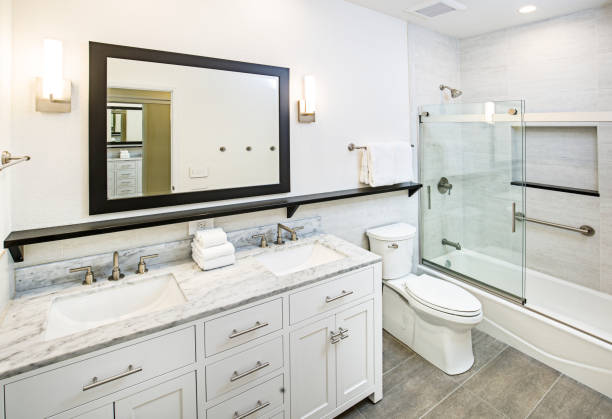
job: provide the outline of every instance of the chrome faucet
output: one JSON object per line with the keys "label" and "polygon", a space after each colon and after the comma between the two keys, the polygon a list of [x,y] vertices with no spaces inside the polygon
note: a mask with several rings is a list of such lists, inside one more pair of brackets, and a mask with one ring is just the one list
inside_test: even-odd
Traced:
{"label": "chrome faucet", "polygon": [[303,226],[292,228],[289,227],[280,223],[278,223],[277,228],[277,238],[275,244],[280,245],[284,244],[284,240],[282,238],[282,230],[284,230],[290,233],[291,233],[291,241],[297,241],[298,239],[297,234],[297,230],[300,230],[304,228]]}
{"label": "chrome faucet", "polygon": [[457,250],[461,250],[462,249],[460,243],[458,242],[454,242],[450,241],[445,238],[443,238],[441,242],[443,246],[444,245],[447,245],[453,247]]}
{"label": "chrome faucet", "polygon": [[125,275],[121,273],[119,265],[119,255],[117,251],[115,251],[113,255],[113,267],[111,276],[108,277],[108,280],[112,280],[115,281],[125,277]]}

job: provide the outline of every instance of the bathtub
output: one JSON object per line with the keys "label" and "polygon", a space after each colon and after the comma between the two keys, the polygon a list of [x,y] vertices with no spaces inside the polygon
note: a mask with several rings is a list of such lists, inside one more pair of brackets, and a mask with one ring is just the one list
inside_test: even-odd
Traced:
{"label": "bathtub", "polygon": [[[612,319],[612,296],[561,280],[539,272],[526,269],[525,306],[514,303],[427,266],[419,265],[421,271],[453,282],[473,293],[483,303],[484,321],[477,327],[481,330],[612,398]],[[447,254],[431,261],[437,264],[459,270],[466,275],[477,278],[485,278],[489,284],[516,295],[523,287],[520,267],[470,250],[466,249]]]}

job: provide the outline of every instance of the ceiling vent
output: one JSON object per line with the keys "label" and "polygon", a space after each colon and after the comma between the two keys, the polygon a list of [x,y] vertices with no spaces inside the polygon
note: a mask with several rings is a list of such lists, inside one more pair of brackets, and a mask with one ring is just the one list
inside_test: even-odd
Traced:
{"label": "ceiling vent", "polygon": [[436,0],[422,3],[410,9],[406,10],[406,12],[410,13],[423,18],[430,19],[453,12],[459,10],[464,10],[468,7],[454,0]]}

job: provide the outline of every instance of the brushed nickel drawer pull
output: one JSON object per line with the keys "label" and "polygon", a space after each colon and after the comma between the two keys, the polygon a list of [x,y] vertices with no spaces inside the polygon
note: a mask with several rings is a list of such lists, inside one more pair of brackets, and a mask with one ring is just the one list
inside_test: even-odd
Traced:
{"label": "brushed nickel drawer pull", "polygon": [[235,381],[249,375],[269,366],[270,364],[271,363],[267,362],[262,363],[261,361],[257,361],[256,366],[242,373],[238,373],[238,371],[235,371],[230,379],[231,382]]}
{"label": "brushed nickel drawer pull", "polygon": [[342,290],[341,294],[335,297],[331,297],[327,296],[325,299],[326,304],[327,303],[340,299],[349,295],[353,294],[353,291],[348,291]]}
{"label": "brushed nickel drawer pull", "polygon": [[133,374],[138,373],[143,371],[142,367],[135,368],[131,365],[129,365],[127,371],[111,377],[99,381],[97,377],[93,377],[92,382],[89,384],[83,386],[83,391],[86,391],[108,383],[128,376]]}
{"label": "brushed nickel drawer pull", "polygon": [[262,403],[259,399],[255,407],[248,411],[242,414],[240,414],[237,410],[234,414],[233,418],[236,419],[242,419],[247,417],[252,414],[269,406],[271,402],[264,402]]}
{"label": "brushed nickel drawer pull", "polygon": [[258,321],[257,321],[254,326],[251,327],[247,329],[241,331],[237,331],[235,328],[229,336],[230,339],[235,338],[258,329],[268,326],[270,324],[267,322],[262,323]]}
{"label": "brushed nickel drawer pull", "polygon": [[341,338],[341,332],[337,332],[331,331],[330,334],[330,338],[331,344],[335,344],[342,340],[337,338]]}
{"label": "brushed nickel drawer pull", "polygon": [[388,244],[388,248],[391,248],[396,249],[400,246],[396,243],[394,243],[389,245]]}
{"label": "brushed nickel drawer pull", "polygon": [[349,331],[349,329],[343,329],[341,326],[339,329],[340,339],[345,339],[349,337],[348,333]]}

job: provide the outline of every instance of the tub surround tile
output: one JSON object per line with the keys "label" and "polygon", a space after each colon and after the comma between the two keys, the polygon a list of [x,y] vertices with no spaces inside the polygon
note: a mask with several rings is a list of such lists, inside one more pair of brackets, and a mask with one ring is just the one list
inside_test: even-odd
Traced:
{"label": "tub surround tile", "polygon": [[[49,292],[32,293],[10,301],[0,328],[0,379],[18,374],[169,328],[241,306],[344,273],[380,262],[380,257],[334,236],[322,234],[267,249],[249,248],[237,252],[237,261],[235,265],[210,271],[203,272],[191,261],[176,262],[161,266],[144,275],[128,274],[119,284],[170,273],[174,274],[187,299],[186,303],[166,310],[150,313],[48,341],[44,340],[46,317],[50,306],[54,298],[79,294],[83,292],[98,292],[118,284],[103,280],[85,289],[81,284]],[[278,277],[271,273],[253,257],[264,252],[274,252],[311,243],[320,243],[348,256],[340,260],[302,271]]]}

